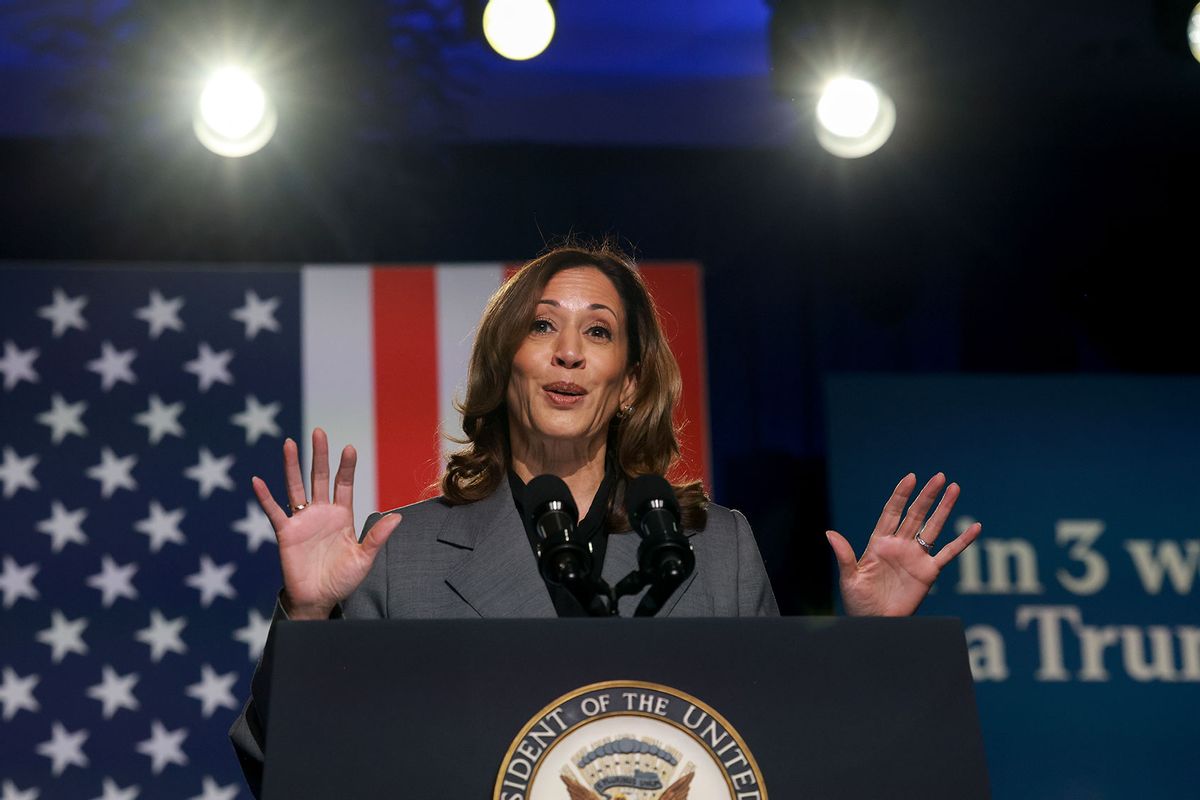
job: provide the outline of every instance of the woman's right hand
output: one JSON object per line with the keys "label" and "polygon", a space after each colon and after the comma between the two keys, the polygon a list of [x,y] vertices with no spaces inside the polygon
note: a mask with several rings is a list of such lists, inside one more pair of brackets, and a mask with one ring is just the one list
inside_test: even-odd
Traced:
{"label": "woman's right hand", "polygon": [[328,440],[324,430],[315,428],[312,435],[311,501],[307,499],[301,473],[297,445],[291,438],[286,439],[283,446],[284,465],[288,502],[293,511],[291,517],[276,503],[264,481],[256,476],[252,480],[254,493],[272,525],[278,541],[284,586],[281,602],[290,619],[327,619],[335,606],[347,598],[365,578],[378,552],[400,521],[400,514],[390,514],[379,520],[370,530],[361,545],[357,539],[352,505],[356,452],[349,444],[343,449],[334,485],[333,502],[329,501],[329,473]]}

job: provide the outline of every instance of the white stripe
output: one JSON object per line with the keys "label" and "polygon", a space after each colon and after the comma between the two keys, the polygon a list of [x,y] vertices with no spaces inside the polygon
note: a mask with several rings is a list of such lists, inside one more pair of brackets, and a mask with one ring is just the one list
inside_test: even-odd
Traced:
{"label": "white stripe", "polygon": [[303,419],[304,433],[299,437],[306,478],[311,455],[311,430],[318,425],[327,431],[330,445],[331,489],[342,447],[352,443],[357,451],[357,467],[354,485],[355,524],[360,527],[369,514],[377,510],[378,484],[375,445],[374,367],[371,268],[362,266],[305,266],[302,271],[301,290]]}
{"label": "white stripe", "polygon": [[461,446],[449,440],[447,436],[462,437],[461,416],[454,405],[456,399],[461,400],[465,395],[467,370],[476,328],[487,302],[503,281],[504,269],[502,263],[438,265],[435,270],[435,291],[437,307],[439,429],[443,464],[448,456]]}

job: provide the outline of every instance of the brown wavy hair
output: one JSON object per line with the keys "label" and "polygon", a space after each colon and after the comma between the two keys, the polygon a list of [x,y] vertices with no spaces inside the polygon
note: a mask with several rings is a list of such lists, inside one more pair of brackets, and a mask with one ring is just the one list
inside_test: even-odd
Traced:
{"label": "brown wavy hair", "polygon": [[[615,490],[610,493],[606,527],[611,531],[624,531],[630,528],[624,509],[624,491],[628,480],[646,474],[667,475],[679,461],[680,449],[672,415],[683,388],[679,368],[661,329],[653,301],[632,259],[610,242],[594,246],[573,243],[554,248],[524,265],[492,296],[481,318],[469,364],[466,397],[457,406],[462,415],[464,438],[454,440],[466,446],[451,456],[440,482],[441,493],[453,505],[475,502],[493,493],[506,478],[511,456],[505,395],[513,360],[535,317],[536,304],[549,280],[558,272],[573,267],[595,267],[611,280],[623,303],[629,332],[627,368],[635,370],[638,377],[632,412],[612,417],[607,434],[607,458],[611,459],[618,475]],[[700,480],[689,479],[672,484],[680,505],[684,528],[696,530],[706,527],[708,498]]]}

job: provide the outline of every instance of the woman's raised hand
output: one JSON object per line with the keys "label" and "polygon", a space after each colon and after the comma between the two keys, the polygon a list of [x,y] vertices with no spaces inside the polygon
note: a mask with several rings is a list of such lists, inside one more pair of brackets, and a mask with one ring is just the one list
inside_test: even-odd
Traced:
{"label": "woman's raised hand", "polygon": [[349,444],[343,449],[334,485],[333,499],[330,503],[328,441],[325,431],[317,427],[312,434],[311,500],[307,499],[301,472],[297,445],[291,438],[286,439],[283,446],[284,468],[291,517],[276,503],[264,481],[256,476],[252,480],[254,493],[273,526],[278,541],[284,585],[281,603],[291,619],[327,619],[335,606],[351,594],[365,578],[379,550],[401,520],[398,514],[387,515],[372,527],[361,544],[357,541],[352,504],[356,453]]}
{"label": "woman's raised hand", "polygon": [[905,505],[916,486],[916,476],[910,473],[901,480],[885,505],[861,559],[856,559],[850,543],[836,531],[826,532],[839,566],[841,590],[846,613],[856,616],[899,616],[913,614],[924,598],[942,569],[977,538],[982,528],[981,523],[974,523],[934,555],[932,549],[959,495],[959,486],[952,482],[946,489],[943,498],[927,521],[925,517],[947,480],[941,472],[929,480],[901,520]]}

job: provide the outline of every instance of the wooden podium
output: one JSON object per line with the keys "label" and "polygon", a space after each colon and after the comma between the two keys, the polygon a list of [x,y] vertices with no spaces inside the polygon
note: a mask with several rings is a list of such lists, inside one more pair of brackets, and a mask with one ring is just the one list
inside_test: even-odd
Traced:
{"label": "wooden podium", "polygon": [[983,749],[961,624],[946,618],[858,619],[809,617],[737,619],[583,619],[278,623],[272,635],[270,694],[263,710],[267,734],[263,797],[268,800],[369,797],[530,800],[591,798],[785,800],[856,798],[976,800],[989,797]]}

